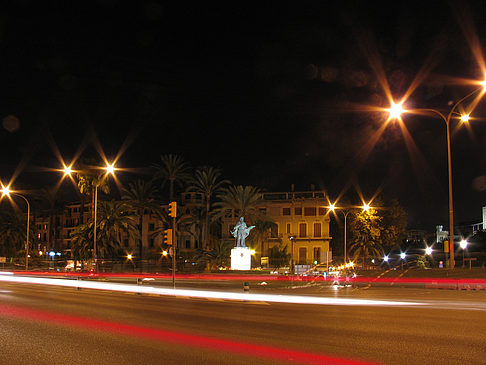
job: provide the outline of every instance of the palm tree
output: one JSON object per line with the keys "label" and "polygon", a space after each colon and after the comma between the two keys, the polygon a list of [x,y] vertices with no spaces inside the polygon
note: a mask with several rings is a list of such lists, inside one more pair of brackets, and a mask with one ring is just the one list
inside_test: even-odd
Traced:
{"label": "palm tree", "polygon": [[218,240],[211,249],[199,249],[197,253],[194,258],[195,261],[200,262],[205,264],[209,262],[210,269],[214,269],[220,266],[229,266],[230,252],[233,245],[233,241],[228,241]]}
{"label": "palm tree", "polygon": [[220,180],[221,170],[213,167],[205,166],[196,170],[194,178],[191,179],[189,190],[203,195],[205,206],[205,218],[203,232],[203,242],[202,247],[206,249],[209,245],[208,238],[209,240],[209,226],[211,202],[212,196],[222,193],[224,186],[230,183],[228,180]]}
{"label": "palm tree", "polygon": [[183,157],[178,155],[169,154],[161,156],[161,163],[153,165],[156,170],[156,179],[160,179],[164,182],[162,184],[169,183],[169,201],[174,201],[174,187],[175,183],[181,185],[189,179],[188,171],[189,167],[187,163],[185,162]]}
{"label": "palm tree", "polygon": [[269,220],[263,220],[261,219],[255,222],[255,227],[252,232],[253,232],[253,237],[252,241],[257,245],[259,244],[260,256],[265,252],[265,244],[268,240],[271,234],[271,229],[276,227],[276,223]]}
{"label": "palm tree", "polygon": [[143,238],[143,219],[146,208],[151,212],[155,209],[155,197],[157,190],[151,181],[147,182],[139,179],[134,183],[129,183],[128,189],[123,189],[123,194],[122,199],[126,200],[137,212],[139,219],[139,223],[138,227],[140,236],[141,238],[139,242],[139,255],[140,259],[143,259],[143,245],[144,247]]}
{"label": "palm tree", "polygon": [[133,213],[130,205],[125,202],[119,201],[102,201],[100,205],[98,222],[99,228],[98,232],[100,245],[98,247],[101,257],[107,254],[111,256],[115,255],[120,248],[124,237],[136,241],[140,239],[140,237],[137,225],[137,217]]}
{"label": "palm tree", "polygon": [[217,206],[216,217],[223,217],[226,211],[230,209],[234,210],[240,217],[244,217],[249,221],[255,222],[259,219],[264,219],[264,215],[259,212],[258,208],[262,206],[264,202],[260,190],[252,186],[243,186],[231,186],[225,189],[222,194],[218,195],[220,202],[214,204]]}
{"label": "palm tree", "polygon": [[74,228],[71,234],[72,239],[71,246],[72,254],[75,261],[81,261],[81,266],[84,267],[84,261],[89,259],[92,256],[90,251],[91,249],[91,243],[93,240],[93,232],[92,223],[87,223],[81,224]]}
{"label": "palm tree", "polygon": [[26,232],[26,227],[23,221],[21,216],[12,212],[1,212],[0,217],[0,243],[2,246],[2,256],[7,256],[5,255],[13,256],[18,250],[22,249],[23,243],[25,242]]}
{"label": "palm tree", "polygon": [[[139,239],[139,233],[137,225],[137,218],[132,212],[131,206],[125,202],[117,201],[101,201],[99,208],[99,213],[97,221],[97,239],[98,245],[97,249],[101,257],[106,256],[115,256],[120,250],[123,238],[127,238],[135,241]],[[75,228],[71,234],[72,238],[73,252],[75,258],[81,260],[89,258],[89,252],[93,238],[93,219],[87,223],[82,224]]]}

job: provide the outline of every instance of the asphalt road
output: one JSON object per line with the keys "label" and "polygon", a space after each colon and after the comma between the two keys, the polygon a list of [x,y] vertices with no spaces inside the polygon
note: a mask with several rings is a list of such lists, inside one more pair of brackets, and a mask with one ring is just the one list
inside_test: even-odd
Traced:
{"label": "asphalt road", "polygon": [[288,294],[316,295],[338,298],[395,300],[418,303],[412,306],[287,304],[281,303],[165,296],[51,286],[0,282],[0,364],[248,364],[285,363],[285,360],[306,363],[323,363],[330,358],[337,358],[336,364],[350,360],[387,364],[486,364],[486,291],[464,291],[399,288],[350,288],[310,287],[288,290]]}

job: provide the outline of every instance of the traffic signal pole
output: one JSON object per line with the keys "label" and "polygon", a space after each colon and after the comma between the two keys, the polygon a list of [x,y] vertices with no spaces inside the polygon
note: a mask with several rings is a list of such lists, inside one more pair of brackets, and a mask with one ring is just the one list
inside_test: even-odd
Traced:
{"label": "traffic signal pole", "polygon": [[172,276],[173,286],[174,290],[176,287],[175,283],[176,261],[177,242],[176,233],[176,227],[177,207],[177,203],[172,201],[169,205],[169,216],[172,217]]}
{"label": "traffic signal pole", "polygon": [[177,244],[176,233],[176,219],[174,216],[172,219],[173,233],[172,241],[173,239],[172,250],[172,277],[173,287],[175,290],[176,286],[175,282],[176,262],[176,248]]}

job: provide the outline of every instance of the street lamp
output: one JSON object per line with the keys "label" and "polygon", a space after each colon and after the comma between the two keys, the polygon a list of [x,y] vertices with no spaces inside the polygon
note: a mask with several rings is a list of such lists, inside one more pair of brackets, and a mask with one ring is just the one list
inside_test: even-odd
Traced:
{"label": "street lamp", "polygon": [[[93,182],[93,201],[94,199],[93,206],[93,258],[96,272],[98,270],[97,244],[97,202],[98,188],[109,173],[113,176],[116,169],[113,162],[111,165],[110,163],[106,162],[106,166],[101,169],[107,171],[101,176]],[[72,170],[71,166],[65,166],[63,171],[64,171],[65,176],[67,175],[71,176]]]}
{"label": "street lamp", "polygon": [[364,211],[368,212],[371,207],[369,204],[364,203],[363,206],[359,207],[336,207],[335,204],[330,204],[328,208],[330,211],[335,212],[336,209],[341,209],[343,210],[344,222],[344,263],[348,262],[347,261],[347,217],[351,211],[351,209],[357,209],[355,208],[362,209],[362,211]]}
{"label": "street lamp", "polygon": [[[429,112],[438,115],[445,123],[446,128],[447,144],[448,172],[449,198],[449,221],[450,225],[449,236],[449,247],[450,255],[449,266],[452,270],[455,266],[454,251],[454,234],[453,211],[453,197],[452,180],[451,143],[450,122],[453,117],[459,118],[463,122],[468,122],[471,109],[468,114],[461,114],[456,111],[457,107],[472,96],[478,93],[484,94],[486,87],[486,80],[481,83],[482,87],[476,89],[452,105],[451,109],[447,115],[435,109],[427,108],[422,108],[410,110],[406,112]],[[392,102],[390,108],[387,110],[389,114],[389,119],[401,119],[401,114],[407,111],[402,107],[402,103],[398,104]]]}
{"label": "street lamp", "polygon": [[12,195],[20,197],[26,202],[27,206],[27,218],[26,237],[25,249],[26,253],[25,270],[26,271],[28,271],[28,267],[29,247],[29,242],[30,210],[30,206],[29,202],[26,197],[18,193],[11,191],[8,186],[6,187],[2,187],[1,191],[2,193],[2,197],[6,195],[6,196],[10,197],[10,195]]}

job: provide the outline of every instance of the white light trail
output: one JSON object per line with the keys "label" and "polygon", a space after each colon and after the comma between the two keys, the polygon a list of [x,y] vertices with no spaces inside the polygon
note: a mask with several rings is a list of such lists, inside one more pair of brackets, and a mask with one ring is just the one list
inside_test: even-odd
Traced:
{"label": "white light trail", "polygon": [[236,293],[214,291],[160,288],[137,285],[77,280],[45,278],[35,277],[9,276],[0,276],[0,281],[32,284],[49,285],[80,288],[103,290],[149,294],[153,294],[167,296],[176,296],[243,301],[272,302],[277,303],[309,304],[322,305],[338,305],[361,306],[419,306],[424,304],[413,302],[376,300],[358,299],[336,298],[307,296],[285,295],[266,294]]}

